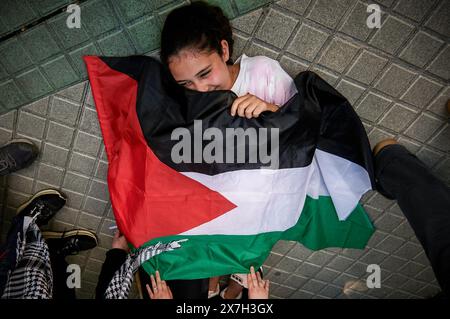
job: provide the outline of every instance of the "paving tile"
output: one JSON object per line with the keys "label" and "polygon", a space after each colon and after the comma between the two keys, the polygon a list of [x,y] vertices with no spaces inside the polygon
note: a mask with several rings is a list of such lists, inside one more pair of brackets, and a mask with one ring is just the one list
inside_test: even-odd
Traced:
{"label": "paving tile", "polygon": [[267,4],[271,2],[273,0],[241,0],[235,2],[236,5],[239,13],[242,14],[246,13],[257,8]]}
{"label": "paving tile", "polygon": [[129,0],[125,1],[117,0],[113,0],[113,5],[118,9],[120,13],[120,17],[123,21],[127,23],[131,21],[151,13],[151,9],[150,3],[146,3],[145,1],[139,0]]}
{"label": "paving tile", "polygon": [[88,194],[91,196],[104,201],[108,201],[110,200],[108,187],[107,183],[106,183],[99,181],[93,180],[91,184],[90,189]]}
{"label": "paving tile", "polygon": [[18,118],[17,131],[26,135],[36,138],[41,139],[44,133],[45,125],[45,119],[34,115],[29,113],[20,111]]}
{"label": "paving tile", "polygon": [[283,48],[287,41],[292,31],[297,23],[297,21],[279,12],[271,9],[263,24],[256,34],[257,38],[265,42],[273,45],[279,48]]}
{"label": "paving tile", "polygon": [[450,59],[450,47],[448,44],[445,48],[430,65],[427,69],[427,70],[436,75],[446,80],[450,80],[450,65],[448,62]]}
{"label": "paving tile", "polygon": [[97,216],[102,217],[107,205],[107,202],[102,201],[95,198],[89,197],[87,197],[85,203],[83,207],[83,211]]}
{"label": "paving tile", "polygon": [[285,56],[283,56],[280,61],[280,64],[283,69],[284,70],[293,78],[295,78],[299,73],[307,70],[308,69],[308,65],[304,63],[298,61]]}
{"label": "paving tile", "polygon": [[337,86],[336,88],[342,95],[346,97],[349,102],[353,105],[359,98],[363,93],[366,89],[362,87],[345,80],[341,80]]}
{"label": "paving tile", "polygon": [[88,184],[89,180],[87,177],[73,173],[69,172],[67,172],[65,178],[64,177],[63,187],[68,189],[82,194],[86,191]]}
{"label": "paving tile", "polygon": [[447,102],[450,97],[450,87],[447,87],[445,90],[440,93],[439,97],[434,100],[427,108],[428,111],[433,112],[433,113],[442,117],[445,118],[448,116],[447,107]]}
{"label": "paving tile", "polygon": [[358,51],[358,47],[351,44],[338,38],[332,39],[332,41],[324,52],[319,61],[320,64],[340,73],[344,71]]}
{"label": "paving tile", "polygon": [[391,101],[383,97],[373,93],[369,93],[361,102],[358,106],[356,110],[359,116],[370,121],[375,122],[388,107],[390,105]]}
{"label": "paving tile", "polygon": [[377,29],[376,33],[372,38],[369,43],[374,46],[389,53],[393,54],[402,44],[407,38],[413,30],[413,26],[403,21],[393,17],[389,16],[382,25],[380,29]]}
{"label": "paving tile", "polygon": [[27,105],[21,108],[21,110],[24,110],[29,112],[32,113],[43,116],[46,116],[49,102],[49,97],[47,97]]}
{"label": "paving tile", "polygon": [[38,17],[37,13],[33,11],[27,2],[19,2],[12,0],[3,0],[1,8],[1,19],[6,26],[11,31],[17,28],[37,19]]}
{"label": "paving tile", "polygon": [[374,87],[381,91],[395,97],[399,97],[409,86],[415,77],[415,73],[412,72],[395,64],[389,67],[389,68],[377,83]]}
{"label": "paving tile", "polygon": [[438,8],[436,8],[433,14],[427,21],[425,24],[425,26],[447,37],[450,37],[450,22],[448,18],[450,15],[450,3],[447,1],[442,1]]}
{"label": "paving tile", "polygon": [[260,17],[261,17],[262,11],[261,9],[255,11],[234,19],[231,22],[232,27],[249,34],[252,34]]}
{"label": "paving tile", "polygon": [[4,67],[9,74],[13,74],[17,72],[25,69],[33,65],[32,61],[29,57],[22,45],[16,38],[12,38],[1,43],[0,48],[0,58]]}
{"label": "paving tile", "polygon": [[64,56],[60,56],[42,65],[42,68],[50,81],[55,88],[62,88],[66,86],[74,83],[78,81],[79,79],[78,75],[69,62]]}
{"label": "paving tile", "polygon": [[24,103],[25,103],[26,99],[22,92],[12,80],[11,80],[1,83],[0,84],[0,99],[4,105],[11,109],[16,107]]}
{"label": "paving tile", "polygon": [[16,83],[21,87],[22,91],[28,99],[35,99],[43,96],[51,92],[52,88],[50,84],[44,75],[37,69],[33,69],[21,74],[16,77]]}
{"label": "paving tile", "polygon": [[317,0],[313,8],[308,16],[308,18],[313,20],[329,28],[334,29],[337,25],[339,21],[348,9],[352,1],[348,0],[337,0],[332,2],[324,0]]}
{"label": "paving tile", "polygon": [[54,165],[60,167],[64,167],[66,164],[67,159],[69,151],[68,149],[59,147],[55,145],[53,145],[49,143],[45,143],[43,147],[41,160],[43,162]]}
{"label": "paving tile", "polygon": [[[59,53],[61,50],[52,36],[45,24],[41,24],[29,30],[19,37],[21,40],[25,49],[33,61],[37,62],[41,62],[46,59]],[[45,45],[43,46],[43,42]]]}
{"label": "paving tile", "polygon": [[365,41],[373,30],[367,27],[367,19],[368,15],[367,10],[367,5],[360,2],[358,2],[350,14],[345,22],[339,30],[339,31],[343,32],[360,40]]}
{"label": "paving tile", "polygon": [[77,223],[77,226],[90,230],[95,231],[98,226],[99,226],[101,219],[100,217],[95,216],[83,213],[81,213],[79,219]]}
{"label": "paving tile", "polygon": [[424,32],[418,32],[414,37],[408,44],[399,57],[406,61],[419,67],[422,67],[429,63],[436,55],[444,42]]}
{"label": "paving tile", "polygon": [[406,16],[416,21],[421,21],[423,17],[427,14],[428,10],[436,3],[436,0],[425,1],[405,0],[401,0],[395,5],[394,10],[396,12]]}
{"label": "paving tile", "polygon": [[423,108],[431,102],[431,101],[441,89],[442,85],[429,79],[425,78],[421,76],[415,81],[402,98],[402,100],[419,107]]}
{"label": "paving tile", "polygon": [[404,106],[400,104],[395,104],[385,115],[380,121],[380,124],[385,127],[395,131],[401,131],[411,123],[413,119],[417,118],[417,111],[408,107]]}
{"label": "paving tile", "polygon": [[450,136],[450,126],[446,125],[443,129],[438,131],[438,132],[433,138],[430,143],[430,145],[434,146],[442,151],[447,152],[450,150],[449,140]]}
{"label": "paving tile", "polygon": [[57,121],[71,126],[75,126],[79,111],[80,105],[70,101],[55,97],[52,102],[50,106],[50,110],[49,114],[50,118],[51,118]]}
{"label": "paving tile", "polygon": [[422,142],[424,142],[432,136],[434,132],[442,126],[444,122],[437,118],[432,117],[431,115],[425,114],[421,114],[405,132],[406,135]]}
{"label": "paving tile", "polygon": [[82,12],[80,18],[81,16],[81,28],[67,28],[67,21],[68,15],[65,14],[56,16],[55,18],[51,19],[47,22],[51,28],[56,34],[59,41],[65,49],[69,49],[78,46],[87,41],[89,41],[89,37],[84,26],[84,12]]}
{"label": "paving tile", "polygon": [[109,35],[102,39],[97,42],[101,50],[103,55],[108,56],[122,56],[133,55],[137,53],[135,48],[131,45],[124,32],[122,31]]}
{"label": "paving tile", "polygon": [[88,156],[75,152],[73,152],[71,158],[69,165],[69,169],[72,171],[81,173],[88,176],[92,174],[95,164],[96,159],[92,157]]}
{"label": "paving tile", "polygon": [[138,52],[148,52],[159,48],[160,42],[160,37],[161,31],[154,17],[150,17],[129,27],[130,34],[134,45],[138,48]]}
{"label": "paving tile", "polygon": [[70,147],[72,141],[74,130],[73,128],[50,121],[47,134],[47,140],[59,146],[66,147],[66,148]]}
{"label": "paving tile", "polygon": [[322,47],[329,35],[326,33],[312,27],[306,24],[302,24],[295,37],[289,46],[287,51],[297,56],[307,60],[311,61],[315,58],[321,47]]}
{"label": "paving tile", "polygon": [[349,77],[365,84],[370,84],[384,67],[388,60],[378,56],[367,51],[363,51],[361,55],[356,60],[353,65],[347,73]]}
{"label": "paving tile", "polygon": [[75,140],[74,150],[79,151],[88,155],[94,156],[97,157],[97,156],[101,142],[101,140],[99,137],[88,134],[80,131],[80,133],[79,131]]}
{"label": "paving tile", "polygon": [[59,186],[62,180],[63,174],[63,169],[52,166],[47,165],[45,164],[41,164],[39,168],[38,175],[38,180],[51,185]]}
{"label": "paving tile", "polygon": [[99,1],[90,1],[81,5],[81,10],[83,14],[83,26],[85,22],[89,34],[93,37],[95,37],[108,31],[111,31],[119,26],[119,22],[116,17],[112,9],[107,2]]}

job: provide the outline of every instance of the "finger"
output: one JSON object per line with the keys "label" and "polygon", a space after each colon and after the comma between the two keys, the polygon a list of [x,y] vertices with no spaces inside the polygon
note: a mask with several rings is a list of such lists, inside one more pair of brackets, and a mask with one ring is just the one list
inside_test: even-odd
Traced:
{"label": "finger", "polygon": [[257,281],[260,282],[262,282],[262,280],[260,272],[258,272],[260,271],[256,272]]}
{"label": "finger", "polygon": [[173,295],[169,286],[167,286],[168,292],[171,299],[173,299]]}
{"label": "finger", "polygon": [[233,102],[231,110],[231,115],[234,116],[236,115],[237,111],[241,104],[248,100],[249,98],[250,100],[253,96],[249,94],[246,94],[246,95],[239,97]]}
{"label": "finger", "polygon": [[250,104],[245,110],[245,114],[246,118],[248,118],[249,119],[253,117],[253,114],[256,109],[257,109],[258,105],[254,104]]}
{"label": "finger", "polygon": [[157,286],[160,286],[161,284],[161,279],[159,271],[157,269],[156,274],[156,282]]}
{"label": "finger", "polygon": [[248,273],[247,276],[247,280],[249,288],[255,288],[255,285],[253,281],[252,277],[250,273]]}
{"label": "finger", "polygon": [[258,105],[258,106],[253,113],[253,117],[257,118],[262,112],[266,111],[266,107],[263,105]]}
{"label": "finger", "polygon": [[253,265],[250,270],[251,272],[252,281],[253,281],[255,287],[259,286],[258,285],[258,283],[254,268]]}
{"label": "finger", "polygon": [[153,290],[154,291],[158,290],[157,289],[157,284],[155,280],[155,276],[154,278],[153,273],[150,277],[151,283]]}
{"label": "finger", "polygon": [[247,108],[251,106],[252,104],[251,100],[248,100],[241,102],[237,110],[237,114],[241,117],[243,117],[245,116],[245,112]]}
{"label": "finger", "polygon": [[237,109],[242,101],[244,100],[245,96],[241,97],[239,97],[235,99],[232,105],[230,113],[233,116],[235,116]]}
{"label": "finger", "polygon": [[146,283],[146,288],[150,298],[153,299],[154,299],[154,295],[149,285],[147,284]]}

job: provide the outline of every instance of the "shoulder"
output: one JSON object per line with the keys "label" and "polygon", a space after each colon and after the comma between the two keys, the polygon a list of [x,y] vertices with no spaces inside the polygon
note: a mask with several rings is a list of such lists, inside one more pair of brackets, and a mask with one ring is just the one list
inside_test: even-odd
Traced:
{"label": "shoulder", "polygon": [[246,66],[247,66],[249,70],[257,70],[261,71],[274,72],[281,69],[279,62],[268,57],[264,56],[255,56],[253,57],[246,57],[245,60]]}

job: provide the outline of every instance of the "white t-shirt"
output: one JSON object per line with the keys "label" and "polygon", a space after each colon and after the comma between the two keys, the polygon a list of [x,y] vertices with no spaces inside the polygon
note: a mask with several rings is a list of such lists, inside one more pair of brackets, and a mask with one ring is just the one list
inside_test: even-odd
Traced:
{"label": "white t-shirt", "polygon": [[281,106],[289,100],[297,91],[293,79],[283,70],[278,61],[272,59],[264,56],[247,57],[244,53],[235,63],[240,63],[240,70],[237,78],[231,89],[238,96],[242,96],[249,93],[269,103]]}

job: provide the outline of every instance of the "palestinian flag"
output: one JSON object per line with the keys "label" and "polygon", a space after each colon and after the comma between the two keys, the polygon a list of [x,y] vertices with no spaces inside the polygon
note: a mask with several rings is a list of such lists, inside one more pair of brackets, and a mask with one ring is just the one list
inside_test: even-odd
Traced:
{"label": "palestinian flag", "polygon": [[[304,72],[295,77],[295,84],[299,92],[275,113],[263,113],[259,118],[249,119],[230,116],[230,107],[236,96],[232,91],[195,92],[183,89],[175,83],[165,68],[155,59],[142,56],[117,58],[89,56],[85,58],[109,162],[108,177],[109,190],[117,225],[133,247],[181,240],[179,249],[161,254],[148,261],[144,267],[149,273],[159,268],[164,279],[193,279],[233,273],[246,273],[251,265],[257,267],[263,264],[275,243],[280,239],[297,241],[314,250],[331,247],[364,248],[375,229],[359,202],[361,196],[373,186],[373,169],[370,148],[365,131],[358,117],[347,100],[317,75],[311,72]],[[245,132],[244,140],[236,138],[234,147],[241,146],[248,151],[228,156],[234,145],[218,140],[230,137],[231,132]],[[180,142],[192,142],[192,150],[186,149]],[[258,143],[246,136],[256,134]]]}

